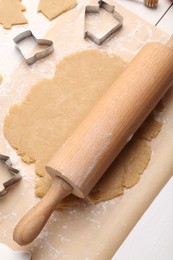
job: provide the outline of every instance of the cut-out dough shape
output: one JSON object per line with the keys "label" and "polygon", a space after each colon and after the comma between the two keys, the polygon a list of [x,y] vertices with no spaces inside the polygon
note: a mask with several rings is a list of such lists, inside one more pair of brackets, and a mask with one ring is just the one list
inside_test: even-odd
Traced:
{"label": "cut-out dough shape", "polygon": [[0,3],[0,24],[2,24],[4,29],[9,29],[13,26],[11,25],[16,25],[23,24],[27,23],[27,21],[22,12],[26,10],[24,6],[20,3],[22,1],[20,0],[1,0]]}
{"label": "cut-out dough shape", "polygon": [[70,10],[71,9],[76,6],[77,2],[76,0],[40,0],[38,8],[38,12],[42,12],[49,20],[51,20],[58,16],[66,11]]}
{"label": "cut-out dough shape", "polygon": [[[30,163],[35,162],[36,166],[36,173],[41,177],[36,186],[36,195],[42,197],[50,187],[52,180],[45,170],[45,166],[50,159],[82,121],[105,92],[126,67],[126,63],[120,57],[96,50],[87,50],[67,57],[57,65],[53,79],[44,79],[32,88],[30,92],[22,104],[13,106],[5,120],[4,125],[4,133],[10,144],[14,147],[25,162]],[[143,173],[148,164],[151,154],[151,150],[148,144],[146,136],[152,138],[158,134],[161,124],[157,122],[151,117],[144,124],[146,131],[136,134],[107,172],[89,195],[90,199],[94,202],[110,199],[123,193],[125,187],[130,187],[137,183],[139,179],[139,175]],[[73,205],[81,201],[75,197],[69,197],[63,201],[62,205]],[[147,123],[151,120],[151,124]]]}

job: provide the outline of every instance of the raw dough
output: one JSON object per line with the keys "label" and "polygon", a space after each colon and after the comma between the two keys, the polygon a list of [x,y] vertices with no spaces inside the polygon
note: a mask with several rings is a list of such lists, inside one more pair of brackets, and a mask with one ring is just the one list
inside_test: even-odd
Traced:
{"label": "raw dough", "polygon": [[55,19],[54,18],[68,10],[73,8],[77,3],[77,1],[75,0],[44,0],[40,0],[38,8],[38,12],[42,12],[49,20]]}
{"label": "raw dough", "polygon": [[[9,115],[5,118],[4,127],[4,133],[10,144],[14,147],[25,162],[30,163],[35,162],[36,166],[36,173],[41,177],[36,184],[36,195],[42,197],[46,193],[52,182],[51,178],[46,172],[44,168],[48,161],[76,128],[93,107],[97,101],[111,85],[124,69],[127,65],[120,57],[96,50],[87,50],[67,57],[57,65],[54,78],[50,79],[44,79],[32,88],[30,92],[22,104],[13,106],[10,111]],[[109,169],[90,194],[89,197],[93,202],[110,199],[123,193],[124,187],[130,187],[137,183],[139,179],[139,175],[144,171],[148,164],[151,154],[151,150],[147,142],[157,135],[161,127],[161,123],[156,122],[151,115],[141,128],[146,130],[139,130]],[[78,198],[71,197],[64,200],[63,205],[70,205],[80,202]]]}
{"label": "raw dough", "polygon": [[0,76],[0,85],[3,79],[1,75]]}
{"label": "raw dough", "polygon": [[23,24],[27,23],[27,21],[25,17],[23,16],[22,12],[26,10],[24,6],[20,3],[22,1],[20,0],[1,0],[0,3],[0,24],[2,24],[4,29],[9,29],[13,26],[11,25],[19,24]]}

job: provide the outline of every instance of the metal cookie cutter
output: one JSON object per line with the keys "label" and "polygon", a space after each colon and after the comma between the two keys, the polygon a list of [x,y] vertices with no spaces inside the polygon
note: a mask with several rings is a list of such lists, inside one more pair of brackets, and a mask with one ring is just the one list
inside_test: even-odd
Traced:
{"label": "metal cookie cutter", "polygon": [[[13,39],[16,45],[16,47],[22,55],[25,61],[28,65],[32,65],[34,63],[38,60],[48,56],[49,55],[54,51],[53,42],[49,40],[45,39],[37,39],[30,30],[26,31],[25,31],[18,35]],[[25,57],[22,52],[18,45],[18,43],[27,38],[30,38],[28,37],[32,37],[37,44],[40,45],[44,45],[48,48],[43,51],[36,53],[34,56],[29,58],[25,58]]]}
{"label": "metal cookie cutter", "polygon": [[3,188],[0,192],[0,197],[6,195],[7,193],[8,188],[9,188],[17,182],[21,180],[22,178],[21,174],[20,174],[19,170],[18,170],[14,168],[13,168],[10,158],[7,156],[0,154],[0,161],[4,163],[5,166],[12,175],[12,177],[7,181],[3,183],[4,189]]}
{"label": "metal cookie cutter", "polygon": [[86,6],[85,11],[85,17],[87,13],[99,13],[100,8],[101,8],[112,14],[113,14],[113,16],[119,23],[112,29],[102,37],[100,38],[98,38],[90,32],[89,31],[85,31],[84,36],[84,38],[88,38],[97,44],[100,45],[106,40],[114,33],[123,25],[123,18],[119,13],[115,11],[115,6],[110,5],[107,3],[103,1],[99,1],[98,4],[100,5],[96,6]]}

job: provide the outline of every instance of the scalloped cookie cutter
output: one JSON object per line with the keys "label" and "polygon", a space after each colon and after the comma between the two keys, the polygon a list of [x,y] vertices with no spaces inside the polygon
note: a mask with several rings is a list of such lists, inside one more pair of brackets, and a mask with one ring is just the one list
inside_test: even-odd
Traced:
{"label": "scalloped cookie cutter", "polygon": [[[54,51],[53,42],[49,40],[45,39],[37,39],[30,30],[22,32],[13,39],[16,45],[16,47],[19,51],[23,57],[25,61],[28,65],[31,65],[37,61],[44,58],[48,56]],[[39,45],[43,45],[48,47],[43,51],[39,52],[38,52],[33,56],[29,58],[25,58],[24,54],[23,53],[18,45],[18,43],[29,37],[33,38],[35,42]]]}
{"label": "scalloped cookie cutter", "polygon": [[12,165],[10,158],[7,156],[0,154],[0,160],[5,166],[11,174],[12,176],[9,180],[3,183],[4,188],[1,190],[0,191],[0,197],[6,195],[8,191],[8,187],[9,188],[14,185],[14,184],[22,179],[22,177],[19,171],[20,170],[15,169]]}
{"label": "scalloped cookie cutter", "polygon": [[100,9],[101,8],[112,14],[114,18],[118,21],[118,24],[114,27],[102,37],[100,38],[98,38],[90,32],[89,31],[85,31],[84,34],[84,38],[88,38],[97,44],[100,45],[105,41],[121,27],[122,27],[123,23],[123,17],[116,11],[115,10],[115,6],[113,6],[103,1],[99,1],[98,4],[98,6],[86,6],[85,11],[85,18],[88,13],[99,13]]}

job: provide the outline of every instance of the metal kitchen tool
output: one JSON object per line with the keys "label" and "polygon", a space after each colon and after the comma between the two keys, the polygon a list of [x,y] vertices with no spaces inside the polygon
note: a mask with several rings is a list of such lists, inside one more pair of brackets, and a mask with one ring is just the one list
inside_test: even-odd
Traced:
{"label": "metal kitchen tool", "polygon": [[99,13],[100,9],[101,8],[112,14],[114,18],[118,21],[118,24],[105,34],[103,37],[99,38],[95,36],[95,35],[88,31],[85,31],[84,34],[84,38],[88,38],[97,44],[100,45],[105,41],[119,29],[123,24],[123,17],[116,11],[115,10],[115,6],[113,6],[103,1],[99,1],[98,4],[100,5],[96,6],[86,6],[85,11],[85,18],[88,13]]}
{"label": "metal kitchen tool", "polygon": [[12,165],[10,158],[7,156],[0,154],[0,161],[3,162],[3,163],[8,170],[11,174],[11,178],[7,181],[3,183],[4,189],[3,188],[0,192],[0,197],[6,195],[8,191],[8,187],[9,188],[14,185],[14,184],[22,179],[22,177],[19,171],[20,170],[15,169]]}
{"label": "metal kitchen tool", "polygon": [[[44,58],[48,56],[54,51],[53,42],[49,40],[45,39],[37,39],[30,30],[22,32],[13,39],[16,45],[16,47],[19,51],[23,57],[25,61],[28,65],[32,65],[34,63],[38,60]],[[32,37],[34,40],[38,45],[43,45],[48,47],[44,50],[40,52],[38,52],[33,56],[29,58],[25,58],[25,57],[18,44],[20,42],[29,37]]]}
{"label": "metal kitchen tool", "polygon": [[81,198],[85,198],[128,142],[130,136],[134,134],[156,105],[170,87],[173,79],[173,36],[166,45],[156,42],[146,44],[133,60],[129,64],[125,70],[113,84],[81,124],[63,145],[50,161],[46,167],[47,172],[51,175],[54,181],[46,196],[26,214],[16,227],[14,231],[14,240],[21,245],[26,245],[34,240],[46,223],[48,219],[59,202],[65,197],[71,193]]}

